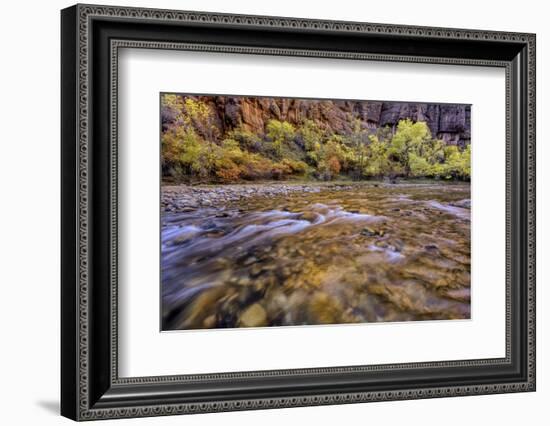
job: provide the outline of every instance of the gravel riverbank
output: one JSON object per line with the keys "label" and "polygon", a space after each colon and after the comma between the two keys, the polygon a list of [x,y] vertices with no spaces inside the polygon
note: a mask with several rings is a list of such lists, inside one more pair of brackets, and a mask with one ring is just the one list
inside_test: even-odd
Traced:
{"label": "gravel riverbank", "polygon": [[[254,197],[264,197],[269,198],[300,193],[315,193],[353,190],[359,188],[385,187],[390,188],[422,187],[426,188],[433,187],[440,187],[442,183],[436,181],[431,182],[423,181],[403,181],[396,184],[376,181],[362,181],[358,182],[328,182],[294,183],[255,183],[220,185],[163,185],[161,191],[161,207],[163,212],[173,213],[191,212],[201,208],[216,207],[228,207]],[[470,199],[462,201],[457,201],[450,204],[458,207],[470,209]],[[461,184],[456,184],[452,183],[443,183],[452,192],[453,187],[460,190]]]}
{"label": "gravel riverbank", "polygon": [[268,197],[272,197],[288,195],[295,193],[318,193],[324,191],[348,190],[352,188],[354,184],[339,183],[297,184],[275,183],[264,183],[262,184],[244,184],[209,186],[205,185],[192,186],[188,185],[167,185],[162,187],[161,205],[163,211],[172,213],[193,211],[199,208],[223,206],[242,201],[248,198],[259,196]]}

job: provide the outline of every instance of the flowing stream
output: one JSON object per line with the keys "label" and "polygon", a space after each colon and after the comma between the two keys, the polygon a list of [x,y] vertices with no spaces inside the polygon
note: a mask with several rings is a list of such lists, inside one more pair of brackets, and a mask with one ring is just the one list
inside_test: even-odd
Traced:
{"label": "flowing stream", "polygon": [[206,207],[183,213],[164,213],[162,217],[161,249],[163,330],[331,324],[393,321],[465,319],[470,317],[470,184],[442,184],[355,185],[345,189],[323,189],[318,192],[298,193],[282,196],[252,196],[240,201]]}

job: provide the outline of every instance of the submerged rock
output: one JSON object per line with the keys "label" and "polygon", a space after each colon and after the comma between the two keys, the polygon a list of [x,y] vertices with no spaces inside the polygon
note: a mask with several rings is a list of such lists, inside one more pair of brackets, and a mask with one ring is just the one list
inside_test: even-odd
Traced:
{"label": "submerged rock", "polygon": [[326,293],[318,291],[314,294],[309,303],[308,310],[308,315],[312,324],[332,324],[341,322],[341,319],[343,311],[341,304],[336,298],[330,296]]}
{"label": "submerged rock", "polygon": [[242,278],[238,279],[237,284],[242,286],[246,286],[252,283],[249,277],[245,276],[246,277],[240,277]]}
{"label": "submerged rock", "polygon": [[255,256],[251,256],[247,258],[243,261],[243,264],[244,266],[248,266],[253,264],[259,261],[258,260]]}
{"label": "submerged rock", "polygon": [[454,201],[456,202],[451,202],[450,205],[457,207],[469,209],[471,208],[471,200],[469,199],[463,199],[465,200]]}
{"label": "submerged rock", "polygon": [[187,206],[180,208],[180,211],[183,212],[192,212],[196,210],[198,208],[195,206]]}
{"label": "submerged rock", "polygon": [[361,232],[361,235],[369,237],[377,236],[380,235],[380,232],[374,229],[369,227],[365,227]]}
{"label": "submerged rock", "polygon": [[267,315],[265,310],[259,303],[255,303],[242,312],[239,319],[239,325],[243,327],[258,327],[267,325]]}
{"label": "submerged rock", "polygon": [[215,315],[211,315],[209,316],[203,320],[203,327],[206,328],[214,328],[216,325],[216,317]]}
{"label": "submerged rock", "polygon": [[314,212],[307,211],[303,213],[302,213],[300,217],[300,219],[310,221],[308,222],[313,222],[318,218],[318,214]]}
{"label": "submerged rock", "polygon": [[446,296],[452,299],[463,302],[470,302],[471,294],[470,288],[460,288],[458,289],[452,289],[445,292]]}

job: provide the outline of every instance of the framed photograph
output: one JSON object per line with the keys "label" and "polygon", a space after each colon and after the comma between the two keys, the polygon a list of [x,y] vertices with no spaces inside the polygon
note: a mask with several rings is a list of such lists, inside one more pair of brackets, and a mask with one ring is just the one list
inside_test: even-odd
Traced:
{"label": "framed photograph", "polygon": [[77,5],[61,11],[62,85],[62,340],[61,413],[69,419],[84,420],[486,394],[535,390],[535,38],[533,34],[84,5]]}

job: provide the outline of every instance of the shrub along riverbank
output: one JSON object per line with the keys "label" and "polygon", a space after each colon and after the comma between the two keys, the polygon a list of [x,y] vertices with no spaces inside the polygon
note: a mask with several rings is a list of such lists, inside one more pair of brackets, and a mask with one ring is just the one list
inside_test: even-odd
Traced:
{"label": "shrub along riverbank", "polygon": [[426,123],[421,121],[401,120],[394,130],[386,127],[374,130],[365,127],[359,119],[350,117],[350,132],[346,134],[337,134],[322,128],[317,122],[306,119],[297,126],[285,121],[271,119],[266,122],[264,134],[256,134],[241,126],[222,134],[214,121],[213,112],[208,104],[199,100],[175,95],[163,94],[161,105],[163,119],[170,116],[171,125],[163,129],[161,137],[163,179],[178,182],[226,183],[243,181],[296,179],[307,180],[331,180],[345,178],[357,180],[401,177],[408,178],[432,178],[450,180],[470,180],[470,144],[462,149],[433,137]]}

